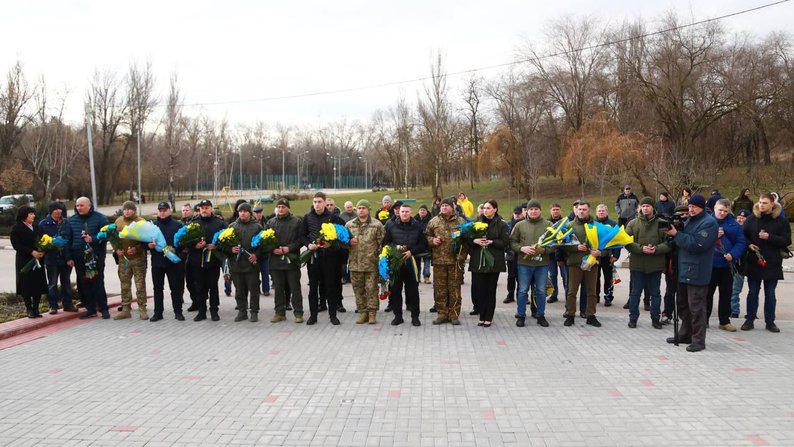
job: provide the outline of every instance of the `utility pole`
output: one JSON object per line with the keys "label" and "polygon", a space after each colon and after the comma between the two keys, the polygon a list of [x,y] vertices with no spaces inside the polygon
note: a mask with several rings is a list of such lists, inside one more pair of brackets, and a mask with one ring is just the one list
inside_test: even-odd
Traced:
{"label": "utility pole", "polygon": [[86,103],[85,106],[86,122],[87,140],[89,157],[91,186],[92,190],[92,202],[94,206],[98,206],[95,175],[95,170],[93,148],[93,141],[91,116],[92,112],[90,103]]}
{"label": "utility pole", "polygon": [[140,128],[137,131],[137,182],[138,186],[137,190],[139,202],[142,202],[141,174],[141,137]]}

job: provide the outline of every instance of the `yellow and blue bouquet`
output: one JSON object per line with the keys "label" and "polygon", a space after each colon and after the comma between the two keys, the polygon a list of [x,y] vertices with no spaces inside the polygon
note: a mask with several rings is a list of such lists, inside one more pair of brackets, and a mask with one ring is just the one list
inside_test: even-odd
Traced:
{"label": "yellow and blue bouquet", "polygon": [[[587,237],[587,245],[601,251],[609,249],[622,248],[626,245],[634,242],[634,238],[627,234],[623,226],[610,226],[597,222],[590,224],[585,224],[585,229]],[[582,270],[589,271],[592,267],[598,263],[598,259],[588,253],[584,257],[581,264]]]}
{"label": "yellow and blue bouquet", "polygon": [[[43,252],[45,253],[54,250],[62,250],[66,245],[66,240],[60,236],[53,237],[43,233],[35,243],[37,251]],[[39,259],[33,258],[19,271],[22,273],[26,273],[32,270],[37,270],[42,268],[41,262]]]}
{"label": "yellow and blue bouquet", "polygon": [[379,256],[378,265],[380,291],[379,296],[380,300],[386,300],[390,295],[389,286],[393,284],[399,277],[399,272],[405,262],[404,255],[394,244],[384,246]]}
{"label": "yellow and blue bouquet", "polygon": [[[122,249],[122,242],[117,229],[116,224],[110,224],[103,226],[97,234],[97,240],[107,240],[110,244],[114,252]],[[123,261],[123,265],[125,268],[129,266],[129,261],[125,254],[124,256],[123,254],[122,259],[116,261]]]}
{"label": "yellow and blue bouquet", "polygon": [[236,260],[239,261],[240,257],[244,254],[251,257],[251,253],[242,247],[242,242],[232,226],[227,228],[219,231],[213,236],[212,244],[224,251],[228,251],[230,252],[233,247],[239,247],[240,251],[236,256]]}
{"label": "yellow and blue bouquet", "polygon": [[[456,239],[456,233],[458,238],[463,238],[471,240],[485,237],[487,235],[488,227],[487,223],[477,221],[475,222],[468,222],[460,226],[457,232],[453,234],[453,240]],[[483,247],[480,251],[479,268],[482,269],[484,268],[489,269],[494,266],[494,259],[487,247]]]}
{"label": "yellow and blue bouquet", "polygon": [[174,251],[173,247],[167,246],[163,233],[156,225],[149,221],[142,220],[133,222],[125,226],[119,234],[120,239],[132,240],[146,244],[151,242],[155,242],[155,251],[163,253],[165,257],[174,263],[179,263],[181,260]]}
{"label": "yellow and blue bouquet", "polygon": [[189,247],[198,243],[204,236],[204,229],[197,223],[193,222],[180,228],[176,233],[173,240],[174,247]]}
{"label": "yellow and blue bouquet", "polygon": [[[326,222],[322,224],[315,244],[320,245],[324,244],[329,248],[344,248],[349,247],[350,238],[350,234],[348,230],[345,226]],[[302,266],[313,261],[316,257],[316,250],[307,250],[300,254],[300,262]]]}

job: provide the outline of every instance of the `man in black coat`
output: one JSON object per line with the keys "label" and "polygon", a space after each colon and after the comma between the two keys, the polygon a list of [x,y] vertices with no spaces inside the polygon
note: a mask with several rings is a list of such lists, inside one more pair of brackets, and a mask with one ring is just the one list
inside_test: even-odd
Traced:
{"label": "man in black coat", "polygon": [[419,293],[418,288],[419,272],[414,256],[427,251],[427,241],[423,233],[421,225],[412,216],[412,209],[410,204],[402,204],[399,210],[398,218],[388,225],[385,232],[384,245],[394,244],[403,254],[405,262],[400,271],[399,277],[390,288],[391,294],[389,298],[389,304],[395,316],[391,323],[396,326],[403,323],[403,303],[402,292],[405,287],[405,299],[407,308],[411,312],[412,326],[421,326],[419,318]]}
{"label": "man in black coat", "polygon": [[[167,277],[171,294],[172,307],[176,320],[184,321],[182,309],[183,301],[185,266],[182,258],[179,263],[175,263],[165,258],[164,254],[155,250],[156,242],[151,242],[147,245],[151,253],[151,272],[154,291],[154,313],[149,321],[154,322],[163,320],[164,304],[164,282]],[[183,226],[181,222],[172,218],[172,212],[170,203],[165,201],[158,204],[158,217],[153,222],[161,231],[166,241],[173,241],[176,233]],[[180,247],[173,247],[178,254]]]}
{"label": "man in black coat", "polygon": [[207,300],[209,299],[210,312],[212,321],[220,321],[218,312],[219,302],[219,294],[218,283],[220,275],[221,261],[211,251],[217,248],[212,244],[212,237],[219,231],[227,227],[226,222],[213,213],[213,206],[211,200],[202,200],[199,204],[199,217],[193,221],[199,224],[204,232],[204,238],[191,248],[188,260],[188,268],[193,270],[192,274],[195,281],[195,288],[197,295],[198,312],[193,321],[201,321],[207,319]]}

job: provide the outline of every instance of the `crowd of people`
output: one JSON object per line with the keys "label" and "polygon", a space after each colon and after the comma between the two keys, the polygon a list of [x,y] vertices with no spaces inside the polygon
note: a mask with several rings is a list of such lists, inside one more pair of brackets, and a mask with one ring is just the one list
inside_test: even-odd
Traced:
{"label": "crowd of people", "polygon": [[[528,313],[540,327],[549,327],[545,305],[566,297],[563,326],[574,326],[577,315],[598,328],[597,305],[612,306],[620,249],[597,250],[587,243],[586,225],[596,222],[610,226],[622,226],[634,240],[623,248],[629,252],[628,328],[638,327],[641,299],[655,329],[661,329],[678,315],[681,330],[667,342],[688,344],[688,351],[703,350],[715,292],[720,330],[737,331],[730,319],[740,317],[740,291],[747,282],[746,310],[741,330],[753,330],[763,285],[765,329],[780,332],[775,323],[776,284],[783,279],[782,260],[790,256],[791,231],[779,199],[770,192],[753,201],[747,188],[733,201],[723,198],[716,189],[708,199],[685,188],[677,202],[665,191],[657,199],[638,198],[627,184],[615,203],[617,222],[609,218],[609,206],[577,200],[567,217],[577,243],[543,246],[537,243],[548,229],[566,217],[561,204],[552,203],[545,218],[541,202],[535,198],[514,208],[510,219],[503,218],[494,199],[475,206],[464,193],[434,201],[430,207],[397,201],[386,195],[377,209],[368,200],[345,203],[342,210],[321,191],[314,194],[310,211],[300,216],[292,213],[289,199],[276,200],[274,213],[265,217],[263,207],[239,200],[229,223],[216,213],[210,200],[183,205],[181,221],[173,218],[170,202],[160,202],[154,223],[170,242],[185,224],[198,224],[204,236],[196,243],[174,247],[180,262],[168,260],[155,244],[124,239],[113,251],[123,301],[114,319],[131,318],[133,285],[139,318],[154,322],[164,319],[164,286],[167,278],[174,318],[184,321],[183,294],[187,288],[195,321],[219,319],[219,282],[223,274],[225,293],[230,297],[233,284],[237,314],[233,321],[258,321],[261,294],[270,297],[271,283],[275,292],[272,324],[285,321],[290,310],[296,323],[303,323],[305,310],[301,287],[301,258],[305,257],[309,286],[307,326],[317,324],[320,312],[327,312],[331,324],[339,325],[338,312],[346,312],[342,298],[343,283],[352,283],[358,324],[376,324],[382,297],[389,297],[385,312],[392,312],[391,325],[404,324],[404,310],[409,313],[412,326],[421,326],[419,283],[433,284],[435,324],[461,324],[461,291],[467,259],[471,282],[472,316],[478,317],[478,326],[489,327],[493,324],[499,274],[507,272],[507,303],[516,302],[515,325],[525,327]],[[75,269],[79,296],[86,309],[79,318],[110,318],[104,282],[107,241],[97,236],[108,221],[85,196],[79,198],[70,217],[62,202],[51,203],[48,215],[37,223],[33,208],[21,206],[10,239],[16,252],[17,294],[23,297],[30,319],[39,317],[39,299],[46,293],[51,314],[79,311],[72,302],[70,276]],[[379,257],[384,246],[395,246],[404,261],[384,291],[379,273]],[[343,225],[351,235],[347,245],[331,244],[319,237],[324,224]],[[115,223],[117,231],[140,220],[135,202],[127,201]],[[232,247],[215,247],[212,236],[228,227],[233,228],[240,244]],[[42,234],[62,237],[66,244],[61,250],[40,251],[35,243]],[[264,229],[274,229],[276,246],[254,246],[254,237]],[[149,261],[154,291],[154,310],[150,317],[147,309],[146,280]],[[457,235],[463,224],[473,221],[483,224],[479,236]],[[586,255],[598,260],[592,269],[582,264]],[[43,268],[23,269],[24,265],[43,261]],[[208,255],[218,248],[224,256]],[[664,276],[666,289],[662,298],[661,285]]]}

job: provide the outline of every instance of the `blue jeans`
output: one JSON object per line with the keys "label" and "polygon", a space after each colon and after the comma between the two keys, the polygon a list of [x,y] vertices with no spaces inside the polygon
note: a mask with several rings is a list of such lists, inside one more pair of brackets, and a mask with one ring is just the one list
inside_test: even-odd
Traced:
{"label": "blue jeans", "polygon": [[46,265],[46,270],[48,285],[48,301],[51,309],[57,308],[59,296],[58,283],[60,281],[60,295],[63,308],[69,308],[74,307],[72,301],[72,295],[70,279],[72,268],[65,264],[63,265]]}
{"label": "blue jeans", "polygon": [[553,286],[553,291],[550,297],[552,299],[558,299],[558,288],[557,284],[558,270],[559,268],[559,274],[562,279],[563,287],[565,291],[565,295],[567,295],[568,281],[568,270],[567,265],[563,264],[563,266],[558,266],[556,261],[552,259],[549,264],[549,277]]}
{"label": "blue jeans", "polygon": [[536,266],[534,267],[522,264],[518,264],[517,268],[518,290],[516,299],[517,301],[517,315],[521,317],[526,317],[526,307],[528,299],[528,294],[531,285],[534,281],[535,287],[535,299],[537,307],[537,316],[542,318],[545,314],[545,292],[549,269],[549,266]]}
{"label": "blue jeans", "polygon": [[764,303],[764,314],[766,323],[774,323],[775,319],[776,299],[775,291],[777,284],[777,280],[761,280],[748,277],[747,279],[748,287],[746,320],[751,322],[757,318],[757,312],[759,304],[759,298],[761,283],[763,281],[765,302]]}
{"label": "blue jeans", "polygon": [[651,306],[651,318],[657,321],[660,317],[661,294],[660,289],[661,278],[662,272],[644,273],[636,271],[630,271],[631,285],[629,300],[629,316],[630,320],[637,320],[639,317],[639,304],[643,291],[650,296]]}
{"label": "blue jeans", "polygon": [[420,279],[423,278],[430,278],[431,274],[431,256],[427,256],[425,257],[417,258],[417,267],[420,267],[420,264],[422,264],[421,269],[422,274]]}
{"label": "blue jeans", "polygon": [[740,314],[740,296],[744,283],[744,278],[741,274],[733,275],[732,293],[731,298],[731,314]]}
{"label": "blue jeans", "polygon": [[267,257],[263,257],[259,262],[260,271],[261,277],[261,290],[263,294],[270,292],[270,283],[269,264],[269,260]]}

